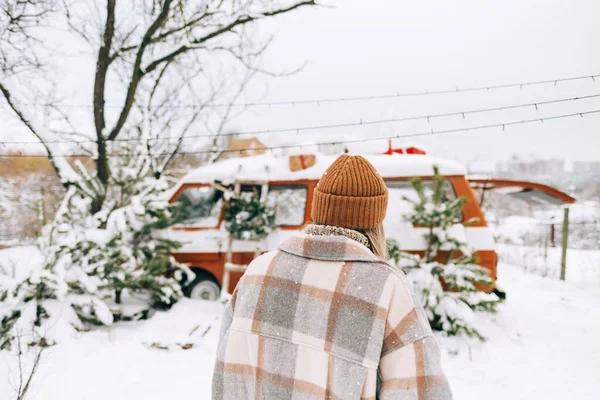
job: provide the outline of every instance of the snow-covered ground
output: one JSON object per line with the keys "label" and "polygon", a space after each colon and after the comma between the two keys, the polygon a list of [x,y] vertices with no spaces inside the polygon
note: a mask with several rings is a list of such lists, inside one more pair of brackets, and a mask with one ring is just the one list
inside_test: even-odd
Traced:
{"label": "snow-covered ground", "polygon": [[[486,344],[470,344],[452,339],[442,339],[444,365],[457,400],[580,399],[595,399],[600,391],[600,339],[600,285],[557,281],[527,273],[522,268],[501,264],[499,268],[499,281],[509,297],[496,315],[486,319],[483,329],[490,339]],[[119,323],[112,327],[80,334],[46,350],[27,400],[34,400],[179,399],[209,399],[211,378],[222,304],[185,299],[168,312],[159,312],[149,321]],[[0,399],[15,399],[15,388],[18,384],[18,359],[6,352],[0,352]],[[0,252],[0,261],[4,263],[11,258],[20,263],[35,262],[32,248],[29,254],[22,251]]]}
{"label": "snow-covered ground", "polygon": [[[600,392],[600,340],[600,285],[563,282],[528,274],[521,268],[500,264],[499,269],[499,282],[506,291],[508,298],[497,314],[487,323],[486,332],[489,338],[488,342],[473,348],[471,352],[463,350],[456,356],[444,355],[445,366],[458,400],[479,399],[495,400],[578,399],[597,399]],[[441,343],[448,349],[454,344]]]}

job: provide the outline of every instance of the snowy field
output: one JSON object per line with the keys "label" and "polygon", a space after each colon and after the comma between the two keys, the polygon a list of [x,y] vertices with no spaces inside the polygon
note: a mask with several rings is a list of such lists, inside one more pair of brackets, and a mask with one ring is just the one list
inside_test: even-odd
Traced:
{"label": "snowy field", "polygon": [[[527,399],[597,399],[600,391],[600,342],[598,338],[600,331],[600,285],[556,281],[525,273],[521,268],[499,264],[499,282],[506,291],[508,297],[506,302],[487,324],[486,331],[489,341],[472,349],[470,358],[468,351],[462,351],[456,356],[445,355],[445,365],[457,399],[502,399],[506,400]],[[446,350],[453,345],[445,344]]]}
{"label": "snowy field", "polygon": [[[484,322],[484,331],[490,339],[487,343],[474,345],[455,340],[443,339],[441,343],[444,349],[443,361],[457,400],[576,399],[596,399],[600,390],[600,339],[600,285],[557,281],[527,273],[521,267],[499,265],[500,283],[509,296],[499,313]],[[149,321],[119,323],[112,327],[80,334],[44,351],[39,370],[34,379],[28,400],[185,399],[209,399],[212,370],[222,308],[221,304],[185,299],[167,313],[159,312]],[[19,370],[16,356],[0,351],[0,399],[14,399]],[[16,265],[36,261],[35,252],[13,251],[0,251],[0,260],[4,263],[12,259]]]}
{"label": "snowy field", "polygon": [[[519,266],[528,272],[555,280],[559,280],[562,254],[561,248],[554,248],[550,247],[546,249],[542,247],[502,244],[498,244],[497,249],[500,260],[515,266]],[[595,283],[600,286],[600,251],[596,250],[589,250],[573,249],[569,248],[567,252],[567,257],[566,280],[570,282],[587,283]]]}

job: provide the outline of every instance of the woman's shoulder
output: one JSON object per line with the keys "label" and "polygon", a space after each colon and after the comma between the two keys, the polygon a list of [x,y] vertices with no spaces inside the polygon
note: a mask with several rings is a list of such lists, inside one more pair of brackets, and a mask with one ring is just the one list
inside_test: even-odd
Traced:
{"label": "woman's shoulder", "polygon": [[254,274],[260,273],[264,274],[269,266],[273,261],[278,254],[280,250],[274,250],[262,254],[257,257],[250,262],[246,268],[246,272],[250,271]]}

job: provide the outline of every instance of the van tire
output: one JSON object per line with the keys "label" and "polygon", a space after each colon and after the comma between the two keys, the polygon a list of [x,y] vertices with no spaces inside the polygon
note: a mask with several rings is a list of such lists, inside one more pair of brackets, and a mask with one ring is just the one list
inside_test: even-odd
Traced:
{"label": "van tire", "polygon": [[195,280],[183,288],[183,292],[185,296],[194,299],[200,299],[208,301],[217,301],[220,297],[221,288],[219,284],[212,274],[204,271],[194,271],[196,275]]}

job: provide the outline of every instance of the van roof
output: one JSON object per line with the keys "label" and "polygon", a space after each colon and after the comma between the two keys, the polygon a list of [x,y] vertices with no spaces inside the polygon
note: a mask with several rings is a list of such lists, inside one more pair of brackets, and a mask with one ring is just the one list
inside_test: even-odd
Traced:
{"label": "van roof", "polygon": [[[182,178],[177,186],[193,183],[212,183],[217,180],[227,183],[237,180],[260,181],[278,181],[319,180],[329,165],[336,159],[338,155],[328,155],[317,153],[315,164],[307,169],[292,172],[289,166],[290,156],[276,156],[269,154],[250,157],[228,159],[217,163],[200,167],[191,171]],[[466,175],[466,170],[461,164],[448,160],[422,155],[408,155],[404,154],[384,155],[362,155],[373,164],[383,178],[431,176],[433,172],[433,166],[437,166],[442,175]]]}

